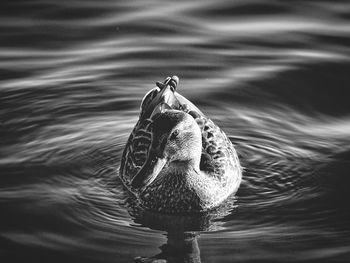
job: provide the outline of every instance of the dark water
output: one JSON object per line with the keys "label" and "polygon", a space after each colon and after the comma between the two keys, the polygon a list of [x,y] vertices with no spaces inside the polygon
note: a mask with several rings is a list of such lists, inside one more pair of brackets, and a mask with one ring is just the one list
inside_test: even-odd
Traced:
{"label": "dark water", "polygon": [[[176,1],[145,1],[79,0],[63,1],[43,0],[21,1],[1,1],[0,15],[0,148],[0,262],[132,262],[137,256],[152,257],[158,254],[172,262],[271,262],[310,261],[325,262],[350,260],[350,210],[348,201],[350,197],[350,105],[348,92],[350,85],[350,1]],[[173,217],[147,214],[132,207],[118,179],[118,168],[124,144],[137,118],[139,105],[143,95],[158,81],[175,74],[180,77],[179,92],[191,100],[226,132],[235,145],[244,168],[243,181],[237,195],[216,211],[193,217]]]}

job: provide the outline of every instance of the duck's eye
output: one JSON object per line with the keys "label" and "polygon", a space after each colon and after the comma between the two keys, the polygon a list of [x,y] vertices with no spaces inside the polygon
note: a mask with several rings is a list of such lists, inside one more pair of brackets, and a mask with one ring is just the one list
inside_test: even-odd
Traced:
{"label": "duck's eye", "polygon": [[171,140],[174,140],[179,134],[179,130],[177,129],[175,129],[172,133],[170,137]]}

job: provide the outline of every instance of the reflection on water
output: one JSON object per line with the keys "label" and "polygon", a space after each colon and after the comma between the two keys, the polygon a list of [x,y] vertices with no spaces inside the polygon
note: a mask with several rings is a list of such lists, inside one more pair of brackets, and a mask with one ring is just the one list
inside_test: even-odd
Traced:
{"label": "reflection on water", "polygon": [[[346,1],[203,1],[126,1],[4,1],[0,10],[0,31],[2,38],[0,45],[0,148],[1,181],[0,186],[0,242],[2,258],[10,258],[9,263],[36,260],[51,262],[134,262],[152,262],[155,258],[166,259],[170,262],[297,261],[345,261],[350,257],[349,192],[350,123],[347,90],[349,86],[350,3]],[[179,92],[190,99],[225,131],[237,148],[244,170],[243,181],[238,193],[215,211],[187,217],[152,214],[133,204],[118,178],[118,168],[124,144],[137,119],[140,100],[156,81],[175,74],[180,77]]]}

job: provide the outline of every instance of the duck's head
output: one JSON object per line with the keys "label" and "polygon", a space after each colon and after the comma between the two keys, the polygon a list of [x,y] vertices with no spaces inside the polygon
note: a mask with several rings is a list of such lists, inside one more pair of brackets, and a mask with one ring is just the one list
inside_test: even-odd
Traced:
{"label": "duck's head", "polygon": [[192,116],[179,110],[168,109],[163,112],[157,113],[154,117],[152,142],[146,161],[140,170],[134,177],[131,184],[133,189],[141,192],[155,180],[164,167],[168,167],[173,168],[176,172],[176,169],[199,169],[199,164],[201,155],[202,141],[200,128]]}

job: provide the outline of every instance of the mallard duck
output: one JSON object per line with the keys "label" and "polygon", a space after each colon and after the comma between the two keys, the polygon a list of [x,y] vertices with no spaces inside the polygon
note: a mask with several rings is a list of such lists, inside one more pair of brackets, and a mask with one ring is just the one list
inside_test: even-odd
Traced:
{"label": "mallard duck", "polygon": [[126,188],[136,196],[142,207],[148,210],[171,214],[202,212],[216,207],[237,191],[241,181],[242,171],[237,154],[232,144],[223,131],[208,118],[195,106],[175,90],[179,82],[178,77],[174,76],[166,79],[163,83],[157,82],[157,86],[148,92],[144,97],[141,104],[139,119],[130,135],[123,152],[119,174]]}

